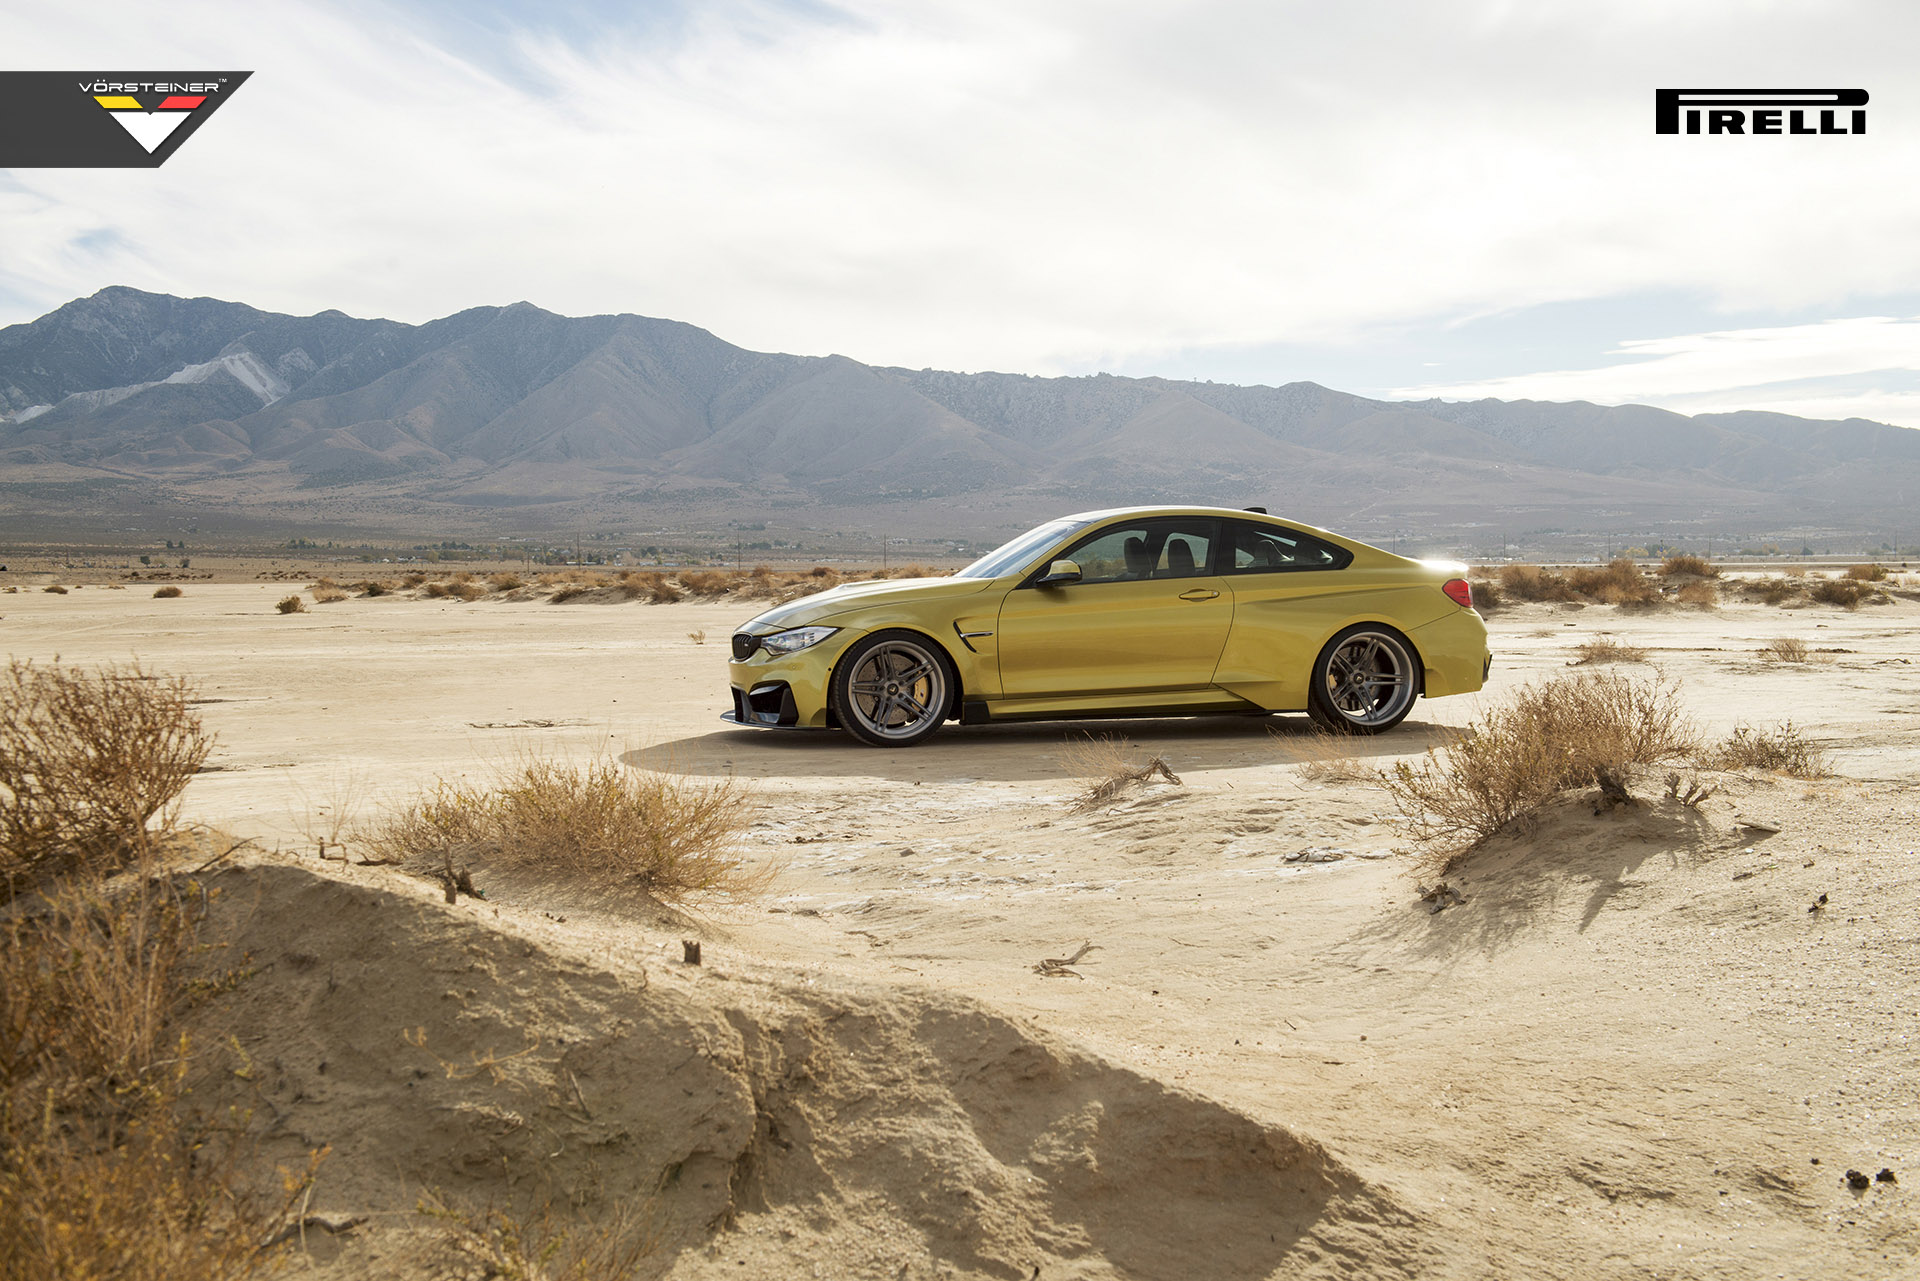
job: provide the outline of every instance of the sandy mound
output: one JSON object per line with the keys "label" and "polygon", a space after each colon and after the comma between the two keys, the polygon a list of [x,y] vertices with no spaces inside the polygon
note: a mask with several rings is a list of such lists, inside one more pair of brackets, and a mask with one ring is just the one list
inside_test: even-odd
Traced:
{"label": "sandy mound", "polygon": [[636,948],[587,941],[533,914],[464,901],[450,908],[427,886],[263,862],[218,874],[214,930],[258,972],[199,1014],[202,1043],[234,1037],[243,1063],[214,1090],[253,1108],[273,1156],[292,1162],[306,1149],[332,1144],[313,1211],[371,1216],[348,1238],[309,1237],[315,1263],[325,1275],[428,1275],[437,1251],[413,1204],[422,1187],[471,1205],[571,1204],[590,1216],[649,1198],[661,1241],[650,1262],[657,1276],[1190,1277],[1197,1256],[1214,1276],[1415,1275],[1426,1266],[1415,1221],[1309,1139],[1095,1058],[964,997],[776,970],[641,964]]}

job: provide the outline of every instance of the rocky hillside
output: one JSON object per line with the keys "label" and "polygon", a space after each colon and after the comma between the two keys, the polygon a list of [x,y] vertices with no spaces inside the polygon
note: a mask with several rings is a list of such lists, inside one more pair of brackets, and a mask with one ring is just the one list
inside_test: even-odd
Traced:
{"label": "rocky hillside", "polygon": [[376,505],[565,508],[590,499],[616,508],[674,495],[826,508],[933,503],[964,511],[980,494],[1031,511],[1149,499],[1274,502],[1321,521],[1537,524],[1611,520],[1622,530],[1702,519],[1865,528],[1896,518],[1920,489],[1920,432],[1858,420],[1819,422],[1766,413],[1686,416],[1647,407],[1525,402],[1381,402],[1306,383],[1250,387],[1105,376],[1052,378],[870,367],[843,356],[806,357],[745,351],[688,324],[630,315],[565,318],[526,304],[477,308],[419,326],[326,312],[303,319],[212,299],[184,299],[114,286],[0,333],[0,481],[96,478],[187,486],[208,497],[297,490],[346,491]]}

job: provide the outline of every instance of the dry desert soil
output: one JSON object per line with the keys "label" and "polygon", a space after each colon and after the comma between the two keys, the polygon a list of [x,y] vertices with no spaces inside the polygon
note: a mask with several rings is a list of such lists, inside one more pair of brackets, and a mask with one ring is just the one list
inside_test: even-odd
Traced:
{"label": "dry desert soil", "polygon": [[[724,725],[726,637],[756,604],[574,604],[360,597],[279,616],[287,583],[189,584],[176,600],[102,586],[0,595],[0,637],[15,658],[127,662],[192,679],[217,747],[184,799],[187,819],[255,842],[214,872],[220,929],[254,976],[197,1014],[196,1038],[245,1055],[214,1089],[253,1110],[268,1156],[291,1163],[327,1144],[312,1213],[360,1225],[296,1242],[290,1275],[332,1278],[466,1276],[419,1199],[645,1223],[652,1246],[639,1275],[691,1278],[1910,1277],[1920,1273],[1920,804],[1920,605],[1650,610],[1528,604],[1494,614],[1495,676],[1483,695],[1421,703],[1399,732],[1359,744],[1360,765],[1378,767],[1438,745],[1523,683],[1565,674],[1578,644],[1605,636],[1647,651],[1624,671],[1673,677],[1707,736],[1790,721],[1829,753],[1831,778],[1734,773],[1696,810],[1643,782],[1638,805],[1602,811],[1573,795],[1528,832],[1498,838],[1449,878],[1466,901],[1432,912],[1421,859],[1387,794],[1365,776],[1317,778],[1302,717],[949,729],[918,750],[872,751],[839,735],[751,732]],[[642,768],[748,784],[744,852],[778,869],[763,895],[675,907],[475,872],[486,897],[446,904],[437,885],[353,860],[357,827],[438,777],[483,778],[519,759],[603,754]],[[1084,813],[1064,753],[1087,733],[1117,733],[1179,774]],[[1768,662],[1756,651],[1776,635],[1805,640],[1810,662]],[[1896,1179],[1849,1187],[1847,1170]]]}

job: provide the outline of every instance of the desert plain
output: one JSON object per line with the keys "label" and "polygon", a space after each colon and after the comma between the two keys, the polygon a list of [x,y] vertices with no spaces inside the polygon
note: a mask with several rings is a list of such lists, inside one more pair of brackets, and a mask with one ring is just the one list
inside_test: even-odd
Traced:
{"label": "desert plain", "polygon": [[[1920,604],[1628,608],[1524,603],[1492,613],[1493,679],[1480,695],[1421,702],[1403,726],[1328,770],[1299,716],[949,728],[915,750],[870,750],[845,737],[726,726],[726,636],[762,605],[353,598],[279,615],[289,583],[188,583],[170,600],[139,584],[0,594],[0,636],[12,658],[124,664],[190,679],[216,748],[184,798],[184,817],[236,850],[207,873],[226,940],[251,977],[196,1013],[196,1036],[241,1056],[207,1091],[249,1110],[267,1154],[289,1163],[328,1147],[289,1273],[330,1278],[464,1276],[420,1198],[642,1220],[652,1245],[639,1274],[673,1278],[1910,1277],[1920,1268]],[[1707,771],[1713,795],[1687,807],[1649,776],[1626,807],[1572,794],[1527,830],[1498,837],[1447,876],[1457,895],[1433,910],[1431,862],[1369,771],[1443,745],[1522,685],[1569,674],[1581,645],[1605,637],[1645,652],[1617,670],[1675,681],[1703,739],[1789,722],[1827,754],[1829,777]],[[633,768],[742,785],[742,853],[772,877],[758,894],[671,906],[553,881],[473,874],[485,897],[446,903],[438,883],[360,862],[356,833],[437,779],[482,779],[529,758],[612,756]],[[1178,775],[1083,809],[1072,754],[1090,736],[1113,735]],[[1776,636],[1804,641],[1805,662],[1763,656]]]}

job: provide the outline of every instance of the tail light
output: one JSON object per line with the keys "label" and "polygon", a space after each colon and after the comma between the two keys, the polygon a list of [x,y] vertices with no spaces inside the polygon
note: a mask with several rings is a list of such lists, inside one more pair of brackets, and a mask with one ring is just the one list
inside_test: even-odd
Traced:
{"label": "tail light", "polygon": [[1442,588],[1445,595],[1463,608],[1469,609],[1473,608],[1471,588],[1469,582],[1463,579],[1454,579],[1446,582]]}

